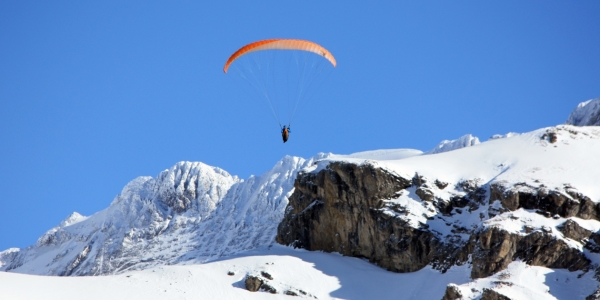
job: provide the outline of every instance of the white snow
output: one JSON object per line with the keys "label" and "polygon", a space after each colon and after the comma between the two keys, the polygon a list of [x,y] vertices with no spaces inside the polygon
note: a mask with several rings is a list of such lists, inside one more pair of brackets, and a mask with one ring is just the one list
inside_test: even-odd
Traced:
{"label": "white snow", "polygon": [[[418,155],[396,160],[375,160],[359,159],[352,156],[334,155],[320,161],[319,165],[326,166],[327,161],[346,161],[358,164],[365,163],[374,163],[404,177],[411,178],[415,173],[430,178],[435,178],[453,184],[465,179],[481,179],[482,183],[490,183],[504,181],[512,183],[523,182],[533,186],[539,186],[542,181],[549,189],[562,188],[567,183],[596,202],[600,202],[600,187],[597,183],[600,173],[600,127],[595,126],[583,127],[561,125],[556,127],[545,128],[522,134],[500,139],[495,139],[471,146],[452,151],[428,155]],[[558,140],[553,143],[549,141],[548,133],[555,133]]]}
{"label": "white snow", "polygon": [[[396,160],[406,158],[423,154],[423,152],[419,150],[411,149],[385,149],[383,150],[377,150],[360,152],[341,156],[342,157],[361,159],[380,160]],[[333,159],[339,156],[336,155],[330,154],[328,157]]]}

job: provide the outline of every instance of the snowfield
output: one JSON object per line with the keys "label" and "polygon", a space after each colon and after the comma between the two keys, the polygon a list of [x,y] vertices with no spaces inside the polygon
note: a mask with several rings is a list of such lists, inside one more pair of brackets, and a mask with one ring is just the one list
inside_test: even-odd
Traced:
{"label": "snowfield", "polygon": [[[530,266],[520,262],[513,262],[508,269],[491,277],[471,282],[468,266],[454,267],[444,274],[427,267],[417,272],[400,274],[386,271],[364,260],[342,256],[333,253],[313,252],[275,245],[269,249],[263,248],[202,264],[163,266],[116,275],[71,277],[43,276],[0,272],[0,299],[26,300],[129,299],[159,300],[170,299],[374,299],[441,299],[448,284],[457,284],[466,299],[476,299],[485,288],[495,288],[514,299],[582,299],[594,292],[598,284],[591,273],[573,272]],[[264,291],[250,292],[245,289],[244,282],[246,275],[258,274],[265,271],[273,277],[269,282],[279,293],[273,294]],[[287,290],[294,292],[296,297],[284,294]]]}
{"label": "snowfield", "polygon": [[[448,283],[465,283],[469,281],[469,270],[464,267],[454,269],[445,274],[427,268],[411,274],[401,274],[389,272],[358,258],[345,257],[335,254],[298,250],[276,245],[269,249],[258,249],[234,256],[203,264],[168,266],[155,267],[150,269],[109,276],[75,277],[40,276],[0,272],[0,299],[46,299],[50,300],[87,299],[248,299],[296,299],[282,292],[292,291],[301,299],[372,299],[440,299]],[[257,274],[261,272],[267,272],[274,278],[268,282],[277,290],[279,294],[271,294],[267,292],[249,292],[244,287],[244,279],[247,274]],[[230,271],[235,275],[228,275]]]}

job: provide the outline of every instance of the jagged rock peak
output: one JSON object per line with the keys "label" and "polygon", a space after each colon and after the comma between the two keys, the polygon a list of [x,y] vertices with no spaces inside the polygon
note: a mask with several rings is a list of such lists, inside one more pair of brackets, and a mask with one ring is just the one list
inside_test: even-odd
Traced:
{"label": "jagged rock peak", "polygon": [[566,124],[578,126],[600,126],[600,98],[596,98],[580,103],[575,110],[571,113],[566,122]]}
{"label": "jagged rock peak", "polygon": [[200,201],[198,208],[200,212],[204,215],[215,208],[217,203],[222,199],[230,186],[240,180],[227,172],[217,167],[209,166],[200,162],[179,162],[171,168],[160,173],[156,179],[154,188],[157,192],[158,198],[164,203],[178,213],[186,211],[193,207],[196,201]]}
{"label": "jagged rock peak", "polygon": [[467,134],[455,140],[445,140],[429,151],[425,154],[433,154],[451,151],[454,150],[466,147],[474,146],[475,145],[480,144],[480,140],[476,137],[470,134]]}

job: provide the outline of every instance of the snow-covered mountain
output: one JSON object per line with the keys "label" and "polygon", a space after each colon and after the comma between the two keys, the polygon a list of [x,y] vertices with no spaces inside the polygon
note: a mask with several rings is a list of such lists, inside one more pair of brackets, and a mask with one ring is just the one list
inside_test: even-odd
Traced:
{"label": "snow-covered mountain", "polygon": [[74,213],[56,227],[49,230],[34,245],[22,250],[12,249],[0,253],[0,270],[41,275],[98,275],[120,273],[126,271],[143,269],[159,265],[207,261],[273,243],[277,224],[281,218],[289,195],[292,191],[296,172],[313,161],[287,156],[277,163],[272,170],[258,177],[241,180],[218,168],[199,163],[181,162],[155,177],[139,177],[128,183],[107,209],[88,217]]}
{"label": "snow-covered mountain", "polygon": [[596,98],[580,103],[575,110],[571,113],[566,122],[568,124],[578,126],[600,126],[600,98]]}
{"label": "snow-covered mountain", "polygon": [[[401,298],[488,299],[554,299],[585,298],[600,286],[594,275],[600,268],[600,131],[594,120],[600,115],[600,99],[583,102],[569,117],[570,124],[544,128],[527,133],[498,135],[484,142],[469,134],[453,141],[444,141],[430,152],[408,149],[374,150],[347,155],[319,154],[309,160],[286,156],[265,174],[242,180],[221,169],[200,163],[182,162],[154,177],[140,177],[131,181],[106,209],[88,217],[74,213],[39,238],[37,243],[25,249],[10,249],[0,252],[0,271],[44,275],[114,275],[121,280],[134,276],[138,287],[149,281],[167,291],[167,286],[152,274],[156,271],[169,280],[186,280],[187,272],[206,279],[209,283],[200,285],[218,298],[256,298],[241,288],[251,285],[284,298],[286,294],[310,298]],[[372,271],[373,266],[334,254],[316,254],[275,245],[276,236],[280,243],[367,259],[381,267],[406,274]],[[18,295],[14,279],[5,273],[0,281],[0,297]],[[420,293],[415,287],[426,281],[436,282]],[[166,265],[184,265],[190,269],[161,269]],[[361,277],[351,272],[372,274]],[[231,277],[224,275],[225,270],[231,270]],[[177,290],[182,294],[194,288]],[[2,282],[11,282],[11,290]]]}

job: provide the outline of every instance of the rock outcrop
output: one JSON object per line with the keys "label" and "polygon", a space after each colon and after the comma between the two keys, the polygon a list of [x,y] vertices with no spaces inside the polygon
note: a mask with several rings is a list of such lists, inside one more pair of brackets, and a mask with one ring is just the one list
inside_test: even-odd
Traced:
{"label": "rock outcrop", "polygon": [[[411,272],[416,271],[430,264],[443,271],[452,265],[467,261],[473,242],[451,242],[454,236],[441,236],[429,230],[427,225],[422,223],[418,226],[389,214],[389,209],[400,214],[407,213],[402,206],[386,203],[382,200],[395,197],[399,191],[410,188],[415,180],[404,178],[368,164],[358,165],[341,162],[333,162],[324,170],[316,174],[306,173],[299,175],[283,221],[279,225],[277,239],[278,243],[314,250],[321,250],[340,253],[344,255],[366,258],[380,266],[396,272]],[[450,211],[456,206],[466,207],[471,201],[457,198],[443,206],[445,211]],[[425,192],[424,201],[432,201],[431,193]],[[421,183],[421,187],[425,188],[425,183]]]}
{"label": "rock outcrop", "polygon": [[258,276],[248,275],[244,281],[246,289],[249,291],[253,292],[257,292],[263,284],[263,280],[259,277]]}
{"label": "rock outcrop", "polygon": [[446,290],[442,300],[458,300],[463,298],[463,296],[458,287],[454,284],[449,284],[446,288]]}
{"label": "rock outcrop", "polygon": [[[475,279],[489,276],[505,269],[512,262],[519,259],[531,265],[573,270],[589,270],[591,262],[582,251],[566,239],[578,241],[588,249],[597,251],[600,240],[600,235],[580,227],[573,217],[598,220],[600,206],[571,186],[566,184],[563,189],[549,189],[542,184],[534,186],[523,183],[494,182],[486,183],[477,178],[452,184],[414,174],[414,178],[407,178],[368,163],[358,165],[346,162],[335,161],[316,173],[299,173],[283,220],[278,227],[277,242],[311,250],[319,250],[364,258],[382,267],[395,272],[414,272],[428,265],[443,272],[452,266],[472,262],[471,277]],[[525,221],[532,218],[545,218],[555,223],[556,227],[540,226]],[[514,231],[507,226],[510,222],[521,224],[522,231]],[[446,294],[449,299],[455,299],[459,295],[450,287]],[[490,299],[502,299],[500,295],[488,292]],[[476,218],[464,216],[472,213]]]}
{"label": "rock outcrop", "polygon": [[520,208],[536,210],[552,216],[557,215],[563,218],[576,217],[583,219],[600,219],[600,203],[595,203],[588,197],[582,194],[569,185],[565,185],[563,190],[549,189],[542,184],[537,187],[529,185],[525,183],[519,183],[512,185],[506,182],[498,182],[490,184],[490,202],[500,201],[502,206],[506,210],[514,211]]}
{"label": "rock outcrop", "polygon": [[510,263],[516,259],[520,259],[531,265],[553,268],[564,268],[572,271],[585,269],[590,265],[590,260],[579,250],[571,247],[564,241],[556,238],[552,235],[541,231],[535,231],[523,236],[519,234],[515,234],[495,227],[492,227],[478,234],[478,243],[473,254],[472,278],[481,278],[486,277],[505,269]]}
{"label": "rock outcrop", "polygon": [[380,200],[392,197],[396,192],[411,186],[411,181],[367,165],[358,166],[341,162],[330,164],[327,169],[316,174],[308,173],[299,175],[295,185],[295,192],[290,198],[286,214],[278,229],[277,241],[282,244],[292,244],[297,247],[315,250],[335,251],[348,256],[365,257],[383,267],[400,272],[408,272],[420,269],[431,261],[433,250],[437,243],[428,231],[408,227],[399,220],[387,216],[376,209],[383,205]]}

